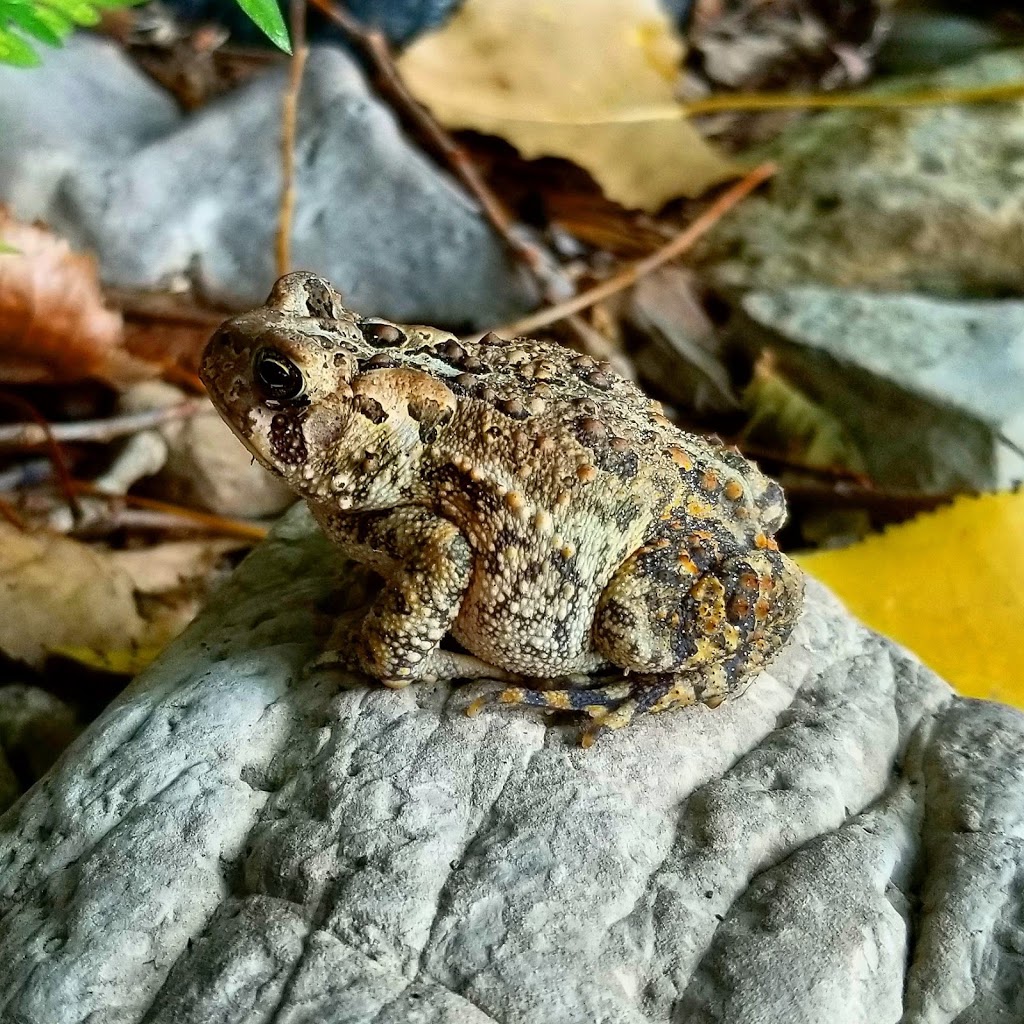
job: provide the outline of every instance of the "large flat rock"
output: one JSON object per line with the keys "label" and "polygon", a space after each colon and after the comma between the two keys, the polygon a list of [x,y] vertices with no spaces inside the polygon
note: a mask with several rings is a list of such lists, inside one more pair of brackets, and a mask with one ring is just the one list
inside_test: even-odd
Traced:
{"label": "large flat rock", "polygon": [[0,1019],[25,1024],[155,1022],[500,1022],[506,1024],[582,1022],[997,1022],[1024,1016],[1024,961],[1020,956],[1024,902],[1024,715],[1005,707],[962,699],[909,655],[858,624],[814,584],[792,643],[742,699],[713,711],[703,708],[653,717],[582,750],[575,726],[490,706],[475,718],[463,713],[484,686],[416,685],[399,692],[302,671],[330,625],[330,594],[345,587],[346,573],[300,508],[247,560],[203,616],[66,753],[0,824]]}
{"label": "large flat rock", "polygon": [[[845,287],[914,291],[947,297],[997,297],[1024,290],[1024,100],[1006,102],[836,110],[800,120],[773,142],[765,154],[778,161],[781,168],[764,193],[751,197],[721,222],[701,251],[716,281],[722,286],[767,289],[813,283]],[[989,54],[929,76],[892,82],[884,88],[892,92],[996,87],[1024,80],[1024,49]]]}
{"label": "large flat rock", "polygon": [[874,481],[890,486],[938,491],[1008,489],[1024,478],[1024,301],[1014,299],[953,301],[912,294],[885,294],[811,286],[748,293],[739,298],[733,334],[752,347],[771,346],[779,373],[840,420],[863,459],[863,467]]}

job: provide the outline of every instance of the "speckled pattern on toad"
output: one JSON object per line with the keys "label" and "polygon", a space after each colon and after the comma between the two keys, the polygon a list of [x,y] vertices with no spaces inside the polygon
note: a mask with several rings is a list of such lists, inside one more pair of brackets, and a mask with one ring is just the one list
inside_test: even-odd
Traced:
{"label": "speckled pattern on toad", "polygon": [[[321,527],[347,554],[381,574],[386,584],[350,635],[337,636],[320,662],[360,668],[389,687],[427,678],[496,678],[512,684],[500,696],[506,702],[588,712],[598,728],[623,726],[636,715],[700,702],[713,706],[738,693],[787,641],[802,602],[802,578],[772,538],[787,516],[781,489],[734,449],[682,432],[636,387],[591,358],[553,344],[490,335],[471,345],[441,330],[358,317],[325,281],[302,271],[278,280],[265,306],[227,321],[209,341],[200,373],[218,410],[258,461],[285,479],[307,502]],[[448,633],[469,653],[450,651],[440,645]]]}

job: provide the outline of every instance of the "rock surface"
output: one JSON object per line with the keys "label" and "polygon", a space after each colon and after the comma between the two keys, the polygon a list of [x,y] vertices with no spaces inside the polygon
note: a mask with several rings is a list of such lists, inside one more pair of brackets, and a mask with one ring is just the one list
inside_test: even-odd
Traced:
{"label": "rock surface", "polygon": [[[257,463],[210,404],[199,412],[183,420],[172,420],[156,428],[163,446],[163,462],[159,471],[158,487],[166,499],[189,507],[205,509],[218,515],[248,519],[260,519],[278,515],[295,503],[295,494],[281,479]],[[175,405],[187,397],[179,389],[162,381],[145,381],[125,391],[119,398],[119,409],[129,413]]]}
{"label": "rock surface", "polygon": [[734,334],[756,347],[771,345],[779,372],[840,419],[864,459],[864,469],[876,483],[938,491],[1005,489],[1024,479],[1024,302],[1015,300],[954,302],[904,294],[882,294],[817,287],[802,287],[742,295]]}
{"label": "rock surface", "polygon": [[[806,283],[916,291],[951,297],[993,297],[1024,290],[1024,101],[999,103],[836,111],[800,120],[772,144],[769,154],[782,168],[765,193],[747,200],[719,226],[701,252],[720,284],[764,289]],[[1024,79],[1024,50],[995,53],[927,78],[894,85],[889,88],[979,87]]]}
{"label": "rock surface", "polygon": [[[273,241],[280,197],[280,110],[285,68],[268,72],[186,118],[114,46],[80,35],[63,50],[47,52],[41,69],[0,68],[0,121],[4,126],[4,155],[0,157],[0,196],[21,218],[42,218],[76,245],[97,252],[104,280],[117,285],[160,287],[191,281],[202,294],[230,306],[247,307],[263,301],[275,277]],[[458,326],[489,326],[516,316],[531,299],[529,288],[475,208],[435,166],[403,137],[391,112],[371,95],[354,61],[336,48],[314,48],[307,64],[300,101],[296,155],[296,200],[292,253],[294,266],[321,272],[341,290],[354,309],[395,319]]]}
{"label": "rock surface", "polygon": [[327,597],[346,577],[299,508],[237,573],[201,619],[72,746],[55,768],[0,821],[0,1019],[29,1024],[75,1022],[437,1022],[523,1024],[575,1022],[991,1022],[1024,1016],[1024,962],[1020,956],[1024,899],[1024,715],[1005,707],[962,699],[911,657],[859,625],[816,585],[792,644],[741,700],[720,709],[666,714],[579,749],[575,727],[492,706],[473,718],[462,713],[484,684],[452,689],[440,683],[392,691],[301,672],[328,628]]}

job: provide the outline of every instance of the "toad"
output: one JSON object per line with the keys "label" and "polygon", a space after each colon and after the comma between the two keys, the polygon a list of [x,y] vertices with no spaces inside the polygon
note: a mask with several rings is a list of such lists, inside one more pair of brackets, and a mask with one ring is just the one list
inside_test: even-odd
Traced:
{"label": "toad", "polygon": [[[772,539],[787,517],[782,490],[735,449],[682,431],[639,388],[588,356],[539,340],[488,336],[471,343],[429,326],[410,326],[356,314],[325,280],[301,271],[279,279],[264,306],[228,320],[210,340],[200,370],[215,406],[253,456],[302,495],[322,529],[346,554],[383,576],[383,588],[351,634],[340,636],[319,662],[357,667],[387,686],[400,687],[421,679],[496,678],[510,684],[500,695],[502,702],[584,712],[594,721],[586,736],[627,724],[639,714],[702,703],[713,707],[741,691],[781,648],[792,631],[802,600],[802,575]],[[464,650],[441,646],[449,633]]]}

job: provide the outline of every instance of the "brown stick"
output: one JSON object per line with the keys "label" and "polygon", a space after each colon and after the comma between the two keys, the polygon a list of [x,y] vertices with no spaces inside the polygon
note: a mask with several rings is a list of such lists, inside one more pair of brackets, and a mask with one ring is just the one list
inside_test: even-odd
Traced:
{"label": "brown stick", "polygon": [[787,498],[843,509],[861,510],[878,515],[909,517],[922,512],[931,511],[950,503],[962,494],[975,493],[970,491],[922,492],[903,490],[889,490],[839,480],[831,485],[805,480],[787,479],[785,486]]}
{"label": "brown stick", "polygon": [[476,200],[486,218],[518,261],[526,267],[537,281],[547,302],[557,302],[574,293],[574,287],[553,256],[529,237],[527,230],[515,220],[503,203],[493,192],[468,154],[407,88],[398,70],[386,38],[380,31],[365,26],[341,5],[330,0],[309,0],[312,4],[343,30],[363,51],[380,77],[382,84],[398,108],[421,133]]}
{"label": "brown stick", "polygon": [[664,246],[592,288],[568,300],[548,307],[508,325],[494,329],[501,336],[526,334],[575,314],[633,285],[641,278],[686,252],[701,238],[730,210],[755,189],[777,172],[777,166],[772,163],[762,163],[724,192],[694,221]]}
{"label": "brown stick", "polygon": [[54,434],[52,425],[39,412],[33,404],[19,395],[8,392],[0,392],[0,403],[5,403],[20,409],[31,418],[32,424],[40,433],[41,439],[38,443],[45,445],[54,468],[59,487],[74,517],[79,518],[81,514],[81,507],[71,487],[71,474],[67,459]]}
{"label": "brown stick", "polygon": [[291,31],[294,49],[289,68],[289,79],[282,103],[281,142],[282,188],[275,248],[277,276],[285,275],[291,268],[291,240],[295,201],[295,144],[297,132],[297,113],[302,77],[308,53],[308,47],[305,41],[305,0],[291,0]]}
{"label": "brown stick", "polygon": [[14,505],[7,501],[6,499],[0,498],[0,516],[21,532],[28,532],[28,525],[20,515]]}
{"label": "brown stick", "polygon": [[131,494],[124,495],[108,493],[85,481],[75,480],[72,484],[73,490],[78,494],[122,503],[128,506],[166,514],[188,521],[209,531],[254,541],[262,540],[267,536],[268,528],[259,525],[196,510],[153,499]]}

